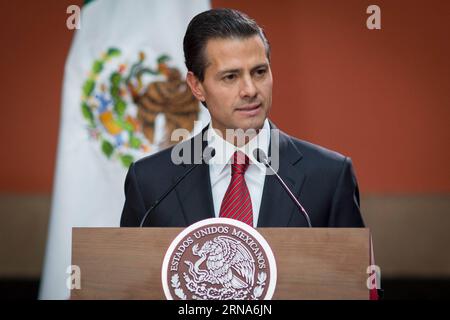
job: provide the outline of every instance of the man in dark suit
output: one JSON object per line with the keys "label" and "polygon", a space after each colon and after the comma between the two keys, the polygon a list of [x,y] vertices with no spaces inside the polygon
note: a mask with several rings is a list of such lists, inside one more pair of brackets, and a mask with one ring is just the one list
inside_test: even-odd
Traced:
{"label": "man in dark suit", "polygon": [[[275,163],[278,173],[302,204],[309,215],[313,227],[364,227],[359,207],[359,191],[350,159],[332,151],[289,136],[279,130],[267,118],[272,102],[272,75],[270,67],[270,46],[261,28],[251,19],[236,10],[224,9],[213,9],[200,14],[193,18],[188,27],[184,40],[184,51],[188,73],[186,78],[193,95],[208,108],[212,122],[197,136],[176,146],[137,161],[129,169],[125,183],[126,198],[121,220],[122,227],[138,226],[153,203],[193,166],[196,166],[150,214],[145,221],[145,226],[164,227],[184,227],[203,219],[215,217],[225,217],[240,220],[254,227],[307,227],[306,220],[273,175],[255,158],[254,149],[262,150]],[[213,157],[196,165],[194,159],[202,156],[208,148],[215,151]],[[192,155],[179,164],[179,150],[187,151]]]}

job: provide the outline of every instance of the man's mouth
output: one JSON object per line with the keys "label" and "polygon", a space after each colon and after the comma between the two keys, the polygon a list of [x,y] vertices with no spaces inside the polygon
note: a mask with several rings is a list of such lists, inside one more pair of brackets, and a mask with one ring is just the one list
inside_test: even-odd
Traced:
{"label": "man's mouth", "polygon": [[252,104],[248,104],[235,109],[237,111],[241,114],[249,116],[253,116],[259,113],[259,112],[261,108],[261,103],[254,103]]}

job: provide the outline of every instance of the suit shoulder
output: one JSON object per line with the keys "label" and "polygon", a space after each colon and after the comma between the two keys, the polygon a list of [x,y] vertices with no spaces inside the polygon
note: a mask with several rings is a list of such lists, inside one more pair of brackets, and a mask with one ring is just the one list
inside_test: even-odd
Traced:
{"label": "suit shoulder", "polygon": [[157,172],[161,169],[164,173],[169,169],[178,168],[184,158],[183,157],[183,150],[189,150],[191,154],[194,149],[194,144],[199,142],[197,136],[196,137],[186,140],[167,148],[154,153],[150,155],[144,157],[133,163],[135,170],[139,171],[144,170],[151,168],[153,172]]}
{"label": "suit shoulder", "polygon": [[343,164],[348,158],[344,155],[340,153],[333,150],[328,149],[324,147],[304,140],[298,139],[294,137],[290,137],[290,139],[293,144],[303,156],[304,158],[310,162],[320,166],[336,167],[336,169],[341,169]]}
{"label": "suit shoulder", "polygon": [[174,146],[167,148],[154,153],[150,155],[144,157],[134,162],[135,166],[141,167],[142,166],[150,165],[154,165],[160,162],[166,162],[166,161],[171,159],[171,155],[173,147]]}

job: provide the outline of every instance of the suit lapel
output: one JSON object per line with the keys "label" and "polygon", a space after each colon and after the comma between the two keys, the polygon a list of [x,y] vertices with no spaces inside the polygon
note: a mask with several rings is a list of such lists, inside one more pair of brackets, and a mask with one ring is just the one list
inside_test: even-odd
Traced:
{"label": "suit lapel", "polygon": [[214,210],[209,174],[209,169],[207,164],[202,164],[192,172],[190,177],[188,177],[189,181],[184,181],[184,183],[180,184],[176,190],[180,206],[184,215],[187,226],[201,220],[214,217]]}
{"label": "suit lapel", "polygon": [[[190,225],[201,220],[214,217],[214,210],[208,165],[206,163],[202,163],[192,171],[189,177],[186,177],[186,181],[183,181],[176,189],[177,197],[186,222],[186,226]],[[190,140],[191,145],[190,146],[191,150],[197,150],[193,144],[198,143],[202,143],[201,152],[206,148],[207,142],[202,139],[203,136],[208,127],[207,125],[202,131],[202,132]],[[184,170],[177,176],[173,180],[175,181],[193,164],[181,164]],[[194,152],[192,154],[192,162],[195,157]],[[200,159],[198,154],[196,159]]]}
{"label": "suit lapel", "polygon": [[[258,220],[258,227],[288,227],[292,214],[296,213],[297,208],[293,202],[288,197],[286,193],[274,175],[266,175]],[[295,195],[298,197],[300,193],[306,176],[296,166],[300,165],[300,160],[303,158],[301,153],[290,140],[290,137],[280,131],[271,123],[271,127],[276,130],[271,130],[271,145],[269,150],[274,150],[273,152],[269,151],[269,153],[276,152],[278,147],[279,153],[279,166],[278,173]],[[275,138],[278,131],[279,139]]]}

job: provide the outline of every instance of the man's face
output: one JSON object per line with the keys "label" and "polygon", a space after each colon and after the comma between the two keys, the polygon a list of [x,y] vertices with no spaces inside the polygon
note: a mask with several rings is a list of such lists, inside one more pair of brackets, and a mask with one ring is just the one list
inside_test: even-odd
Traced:
{"label": "man's face", "polygon": [[198,99],[206,101],[212,119],[212,126],[225,134],[225,129],[261,129],[272,104],[272,75],[264,44],[259,35],[252,36],[254,37],[244,38],[212,39],[207,42],[205,53],[207,65],[203,82],[197,81],[197,95],[195,91],[194,93]]}

